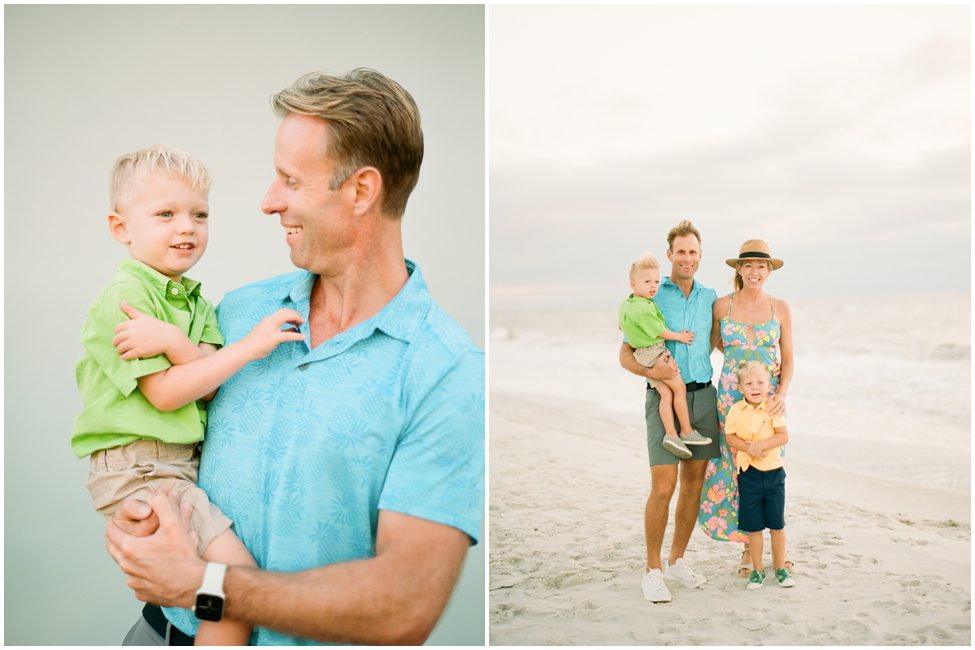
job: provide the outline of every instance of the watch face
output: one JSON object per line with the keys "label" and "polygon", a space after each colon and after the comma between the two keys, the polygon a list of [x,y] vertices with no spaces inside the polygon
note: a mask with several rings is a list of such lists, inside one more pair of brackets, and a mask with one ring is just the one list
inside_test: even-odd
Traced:
{"label": "watch face", "polygon": [[194,613],[199,620],[210,621],[217,621],[221,620],[222,616],[224,601],[220,596],[209,594],[197,594],[197,598]]}

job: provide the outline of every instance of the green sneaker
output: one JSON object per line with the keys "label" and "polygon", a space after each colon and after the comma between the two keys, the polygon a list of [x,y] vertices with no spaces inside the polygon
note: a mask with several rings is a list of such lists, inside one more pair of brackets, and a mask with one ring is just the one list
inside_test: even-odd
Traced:
{"label": "green sneaker", "polygon": [[753,570],[751,573],[749,581],[745,588],[749,590],[756,590],[763,587],[766,577],[766,572]]}
{"label": "green sneaker", "polygon": [[781,568],[775,570],[775,576],[778,583],[781,587],[793,587],[796,583],[795,579],[791,575],[787,568]]}

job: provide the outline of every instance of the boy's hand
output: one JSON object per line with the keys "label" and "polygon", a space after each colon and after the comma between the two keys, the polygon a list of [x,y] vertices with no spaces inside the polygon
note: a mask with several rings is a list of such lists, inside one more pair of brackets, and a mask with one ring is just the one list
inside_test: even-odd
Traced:
{"label": "boy's hand", "polygon": [[692,331],[684,330],[677,335],[677,340],[685,344],[691,344],[695,339],[695,333]]}
{"label": "boy's hand", "polygon": [[752,458],[759,459],[763,458],[767,453],[762,442],[758,441],[752,441],[748,447],[747,452]]}
{"label": "boy's hand", "polygon": [[120,303],[121,310],[131,319],[117,325],[112,343],[116,348],[122,359],[129,360],[152,357],[161,354],[168,354],[179,347],[182,339],[189,341],[177,326],[158,320],[152,316],[143,313],[128,305],[123,299]]}
{"label": "boy's hand", "polygon": [[242,341],[249,351],[254,360],[262,359],[271,353],[279,344],[289,341],[303,341],[305,336],[294,328],[282,330],[282,326],[288,323],[299,325],[304,322],[303,317],[297,312],[291,309],[282,308],[260,321]]}

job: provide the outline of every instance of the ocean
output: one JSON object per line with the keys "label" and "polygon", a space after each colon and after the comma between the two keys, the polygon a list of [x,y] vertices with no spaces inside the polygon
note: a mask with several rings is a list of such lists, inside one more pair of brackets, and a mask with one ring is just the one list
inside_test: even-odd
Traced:
{"label": "ocean", "polygon": [[[928,295],[789,301],[794,321],[795,373],[787,403],[789,442],[785,455],[857,474],[968,493],[970,489],[971,439],[971,307],[969,294]],[[635,422],[642,423],[645,382],[621,368],[617,360],[621,340],[615,309],[599,310],[491,311],[489,360],[492,401],[508,392],[564,398],[597,409],[633,414]],[[711,358],[717,379],[722,356],[716,351]]]}

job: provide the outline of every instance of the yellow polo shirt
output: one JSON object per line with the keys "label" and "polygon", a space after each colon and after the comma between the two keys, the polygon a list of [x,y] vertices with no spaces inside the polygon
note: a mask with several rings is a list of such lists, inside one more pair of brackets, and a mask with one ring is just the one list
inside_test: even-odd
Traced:
{"label": "yellow polo shirt", "polygon": [[[774,435],[774,428],[786,426],[785,418],[781,416],[771,417],[767,411],[767,400],[763,400],[759,405],[753,406],[743,399],[733,405],[726,416],[725,425],[725,435],[734,434],[740,439],[747,442],[764,440],[770,438]],[[739,472],[745,471],[750,465],[761,471],[767,471],[783,467],[783,453],[780,445],[769,449],[767,455],[761,459],[752,458],[746,451],[737,450],[735,461]]]}

